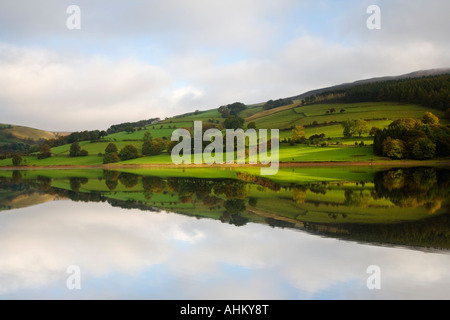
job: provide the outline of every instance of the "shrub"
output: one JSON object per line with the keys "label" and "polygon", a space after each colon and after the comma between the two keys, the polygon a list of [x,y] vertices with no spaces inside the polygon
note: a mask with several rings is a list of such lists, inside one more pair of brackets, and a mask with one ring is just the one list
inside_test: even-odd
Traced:
{"label": "shrub", "polygon": [[405,149],[404,142],[401,140],[397,139],[393,139],[389,137],[383,141],[383,153],[390,158],[395,159],[402,159],[405,155]]}
{"label": "shrub", "polygon": [[116,145],[113,143],[109,143],[105,150],[106,153],[117,153],[118,149]]}
{"label": "shrub", "polygon": [[117,153],[106,153],[103,158],[103,163],[105,164],[114,163],[120,161],[120,159]]}
{"label": "shrub", "polygon": [[136,147],[132,145],[127,145],[121,149],[118,155],[121,161],[124,161],[138,158],[138,151]]}
{"label": "shrub", "polygon": [[14,166],[19,166],[22,162],[22,158],[20,154],[16,153],[12,158],[12,162]]}

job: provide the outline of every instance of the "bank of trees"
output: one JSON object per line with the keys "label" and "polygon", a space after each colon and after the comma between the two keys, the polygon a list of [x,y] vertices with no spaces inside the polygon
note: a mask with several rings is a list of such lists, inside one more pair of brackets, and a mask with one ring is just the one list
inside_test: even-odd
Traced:
{"label": "bank of trees", "polygon": [[222,118],[227,118],[230,116],[238,116],[239,113],[244,110],[248,107],[244,104],[240,102],[236,102],[231,104],[230,104],[219,107],[218,110],[221,115]]}
{"label": "bank of trees", "polygon": [[443,157],[450,156],[450,128],[439,124],[439,119],[433,114],[427,111],[421,120],[408,118],[395,120],[385,129],[378,129],[374,136],[374,154],[384,156],[394,159],[412,159],[421,160],[432,159],[436,157]]}
{"label": "bank of trees", "polygon": [[374,101],[383,102],[395,102],[417,104],[429,108],[438,109],[446,112],[450,107],[450,75],[441,75],[426,77],[383,81],[356,85],[343,89],[330,90],[304,99],[310,103],[318,102],[323,103],[329,102],[344,103],[372,102]]}
{"label": "bank of trees", "polygon": [[285,98],[281,99],[275,100],[270,100],[265,103],[263,107],[264,110],[268,110],[284,106],[293,104],[294,103],[293,99],[289,98]]}
{"label": "bank of trees", "polygon": [[110,126],[107,130],[106,129],[107,134],[111,134],[121,132],[126,132],[130,133],[134,131],[138,128],[142,128],[146,126],[154,124],[159,121],[160,121],[160,118],[150,118],[152,119],[138,121],[136,122],[127,122]]}

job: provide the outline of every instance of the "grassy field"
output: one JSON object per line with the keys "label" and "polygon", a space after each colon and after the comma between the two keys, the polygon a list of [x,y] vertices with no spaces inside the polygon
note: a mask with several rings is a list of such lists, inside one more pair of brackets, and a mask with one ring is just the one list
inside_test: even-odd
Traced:
{"label": "grassy field", "polygon": [[[297,125],[310,126],[316,121],[319,125],[332,122],[341,122],[348,119],[363,119],[369,122],[383,120],[390,122],[400,118],[421,118],[428,109],[420,106],[407,104],[389,103],[375,103],[341,104],[322,104],[306,106],[299,106],[295,104],[281,108],[266,111],[262,111],[251,116],[246,119],[248,121],[255,121],[257,128],[277,129],[290,128]],[[442,119],[444,115],[442,111],[433,109],[433,113]],[[326,113],[333,108],[337,111],[334,113]],[[341,109],[345,109],[345,112],[340,112]]]}
{"label": "grassy field", "polygon": [[[283,107],[264,111],[261,105],[250,106],[239,114],[246,119],[246,123],[254,121],[258,129],[280,129],[280,162],[347,161],[356,162],[361,161],[377,161],[386,159],[374,156],[371,146],[373,138],[366,134],[349,138],[343,138],[343,129],[340,122],[349,119],[365,119],[370,127],[384,128],[388,126],[393,120],[406,117],[421,118],[428,109],[415,105],[372,102],[374,103],[342,104],[321,104],[305,106],[301,106],[297,103]],[[216,109],[166,119],[160,123],[151,125],[131,133],[123,132],[108,135],[100,142],[80,142],[81,148],[88,151],[89,156],[73,158],[69,157],[70,144],[53,148],[51,158],[39,160],[34,156],[25,156],[22,164],[29,166],[47,166],[68,165],[89,166],[102,164],[106,146],[111,142],[115,143],[119,150],[128,144],[132,144],[141,152],[144,136],[147,131],[154,138],[160,138],[166,141],[170,141],[172,132],[178,128],[189,128],[193,126],[194,121],[202,121],[206,123],[222,123],[224,120]],[[291,137],[291,127],[298,124],[305,126],[305,138],[315,135],[325,134],[325,139],[318,144],[313,146],[301,145],[291,146],[287,143],[282,143]],[[171,157],[166,151],[159,155],[150,157],[143,157],[119,163],[133,165],[158,164],[172,164]],[[443,113],[438,110],[432,110],[441,120],[442,124],[447,124],[449,120],[443,120]],[[11,159],[0,160],[0,166],[12,166]],[[361,147],[354,145],[362,142],[366,145]],[[0,132],[8,130],[5,124]],[[332,108],[337,111],[333,113],[329,113]],[[24,136],[31,133],[23,132]],[[321,147],[322,142],[327,145]]]}

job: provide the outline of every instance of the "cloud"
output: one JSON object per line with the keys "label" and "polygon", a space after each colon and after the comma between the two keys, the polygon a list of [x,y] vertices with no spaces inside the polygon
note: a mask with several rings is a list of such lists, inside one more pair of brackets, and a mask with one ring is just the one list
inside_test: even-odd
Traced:
{"label": "cloud", "polygon": [[163,113],[164,101],[161,95],[164,90],[171,85],[170,75],[160,67],[148,65],[133,59],[115,61],[102,56],[74,57],[62,55],[48,50],[22,48],[0,45],[0,84],[3,89],[0,94],[1,114],[2,118],[18,124],[38,125],[49,130],[62,130],[105,129],[114,123],[156,117]]}
{"label": "cloud", "polygon": [[449,5],[446,1],[413,0],[414,6],[400,1],[379,1],[382,17],[382,30],[368,30],[366,26],[366,8],[372,1],[339,3],[324,1],[316,4],[300,1],[188,1],[79,1],[82,17],[82,29],[72,33],[65,27],[66,7],[72,3],[50,0],[40,2],[21,0],[0,3],[0,34],[3,40],[0,46],[0,116],[2,122],[31,126],[54,131],[105,129],[116,123],[176,115],[183,113],[214,108],[237,101],[249,104],[300,94],[313,89],[377,76],[396,75],[424,69],[450,66],[449,45],[445,28],[449,23],[445,15]]}

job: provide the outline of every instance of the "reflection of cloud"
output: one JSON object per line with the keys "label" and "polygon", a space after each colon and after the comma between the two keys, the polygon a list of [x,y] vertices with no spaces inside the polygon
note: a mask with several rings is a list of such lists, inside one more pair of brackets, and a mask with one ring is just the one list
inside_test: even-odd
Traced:
{"label": "reflection of cloud", "polygon": [[[126,298],[132,296],[140,298],[247,299],[371,298],[449,298],[450,279],[448,270],[449,256],[389,248],[361,245],[328,238],[324,238],[286,229],[274,229],[267,226],[251,224],[239,228],[214,220],[200,219],[172,214],[154,214],[136,210],[124,210],[104,204],[87,204],[62,201],[3,213],[0,217],[0,271],[0,288],[4,298],[34,287],[45,293],[46,288],[58,287],[63,296],[70,294],[65,290],[66,268],[71,264],[80,265],[83,278],[81,294],[88,297],[111,297]],[[366,286],[367,266],[380,265],[382,274],[382,291],[369,291]],[[88,283],[97,283],[103,279],[104,285],[97,287]]]}

